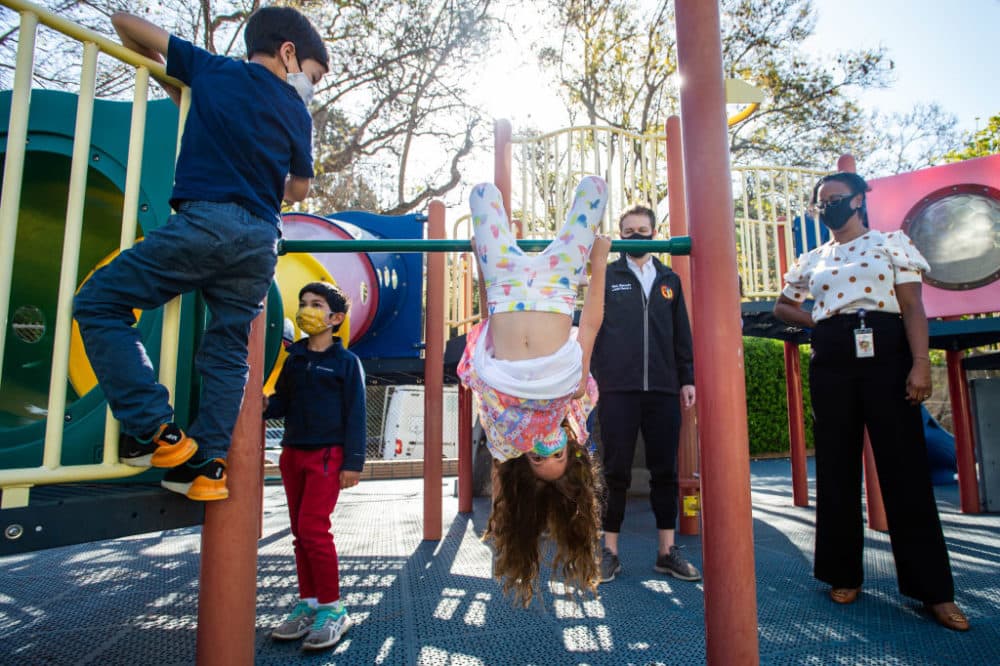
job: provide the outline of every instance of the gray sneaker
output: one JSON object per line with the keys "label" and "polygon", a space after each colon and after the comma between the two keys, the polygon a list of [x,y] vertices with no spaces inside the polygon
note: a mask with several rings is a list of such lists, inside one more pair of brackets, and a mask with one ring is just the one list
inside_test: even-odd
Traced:
{"label": "gray sneaker", "polygon": [[701,580],[701,574],[696,568],[681,555],[680,548],[676,545],[672,545],[668,554],[658,556],[655,563],[654,568],[657,572],[664,573],[685,581],[696,581]]}
{"label": "gray sneaker", "polygon": [[603,548],[600,566],[600,583],[611,582],[621,570],[621,566],[618,556],[607,548]]}
{"label": "gray sneaker", "polygon": [[311,608],[306,602],[300,601],[293,609],[284,621],[271,632],[271,638],[278,640],[293,640],[301,638],[307,634],[314,621],[316,610]]}
{"label": "gray sneaker", "polygon": [[302,649],[307,650],[319,650],[329,648],[337,643],[351,626],[352,622],[345,609],[339,616],[331,608],[320,608],[317,612],[315,619],[308,634],[303,642]]}

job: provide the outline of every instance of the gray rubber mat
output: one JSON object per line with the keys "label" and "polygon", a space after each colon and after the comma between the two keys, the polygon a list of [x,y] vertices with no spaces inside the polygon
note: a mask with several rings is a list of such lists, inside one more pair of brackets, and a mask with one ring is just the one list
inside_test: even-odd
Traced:
{"label": "gray rubber mat", "polygon": [[[281,488],[265,488],[264,536],[259,546],[256,663],[428,665],[589,664],[699,664],[705,661],[703,586],[655,574],[656,526],[646,498],[630,498],[620,543],[622,572],[593,599],[572,597],[545,572],[540,599],[526,610],[513,606],[491,577],[492,553],[479,539],[487,518],[488,502],[477,498],[473,515],[458,515],[452,479],[445,479],[444,537],[439,543],[422,541],[422,480],[369,481],[343,494],[334,516],[334,532],[340,558],[342,593],[355,624],[335,648],[316,654],[303,654],[296,643],[272,642],[268,633],[297,600],[292,542]],[[1000,665],[1000,514],[961,515],[956,486],[937,487],[939,504],[953,566],[958,599],[974,627],[964,635],[935,625],[916,603],[899,595],[887,535],[866,530],[865,588],[857,603],[843,608],[828,601],[826,587],[811,577],[814,510],[792,506],[788,461],[776,460],[751,463],[760,658],[762,664]],[[184,665],[194,664],[200,536],[196,527],[43,551],[0,559],[0,664]],[[701,568],[700,537],[678,537],[689,560]]]}

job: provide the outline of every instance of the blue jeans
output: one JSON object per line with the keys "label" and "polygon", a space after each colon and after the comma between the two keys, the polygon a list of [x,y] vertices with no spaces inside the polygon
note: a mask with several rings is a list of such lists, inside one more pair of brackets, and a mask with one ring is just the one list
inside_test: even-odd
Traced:
{"label": "blue jeans", "polygon": [[199,444],[198,458],[227,456],[249,369],[247,359],[250,324],[260,311],[275,270],[280,232],[276,221],[259,218],[235,203],[185,202],[163,227],[149,232],[144,239],[99,270],[83,285],[74,302],[74,314],[90,361],[114,416],[121,422],[123,433],[144,437],[174,417],[167,389],[159,383],[135,325],[134,309],[153,310],[178,295],[200,288],[211,317],[195,361],[202,380],[201,410],[187,431]]}

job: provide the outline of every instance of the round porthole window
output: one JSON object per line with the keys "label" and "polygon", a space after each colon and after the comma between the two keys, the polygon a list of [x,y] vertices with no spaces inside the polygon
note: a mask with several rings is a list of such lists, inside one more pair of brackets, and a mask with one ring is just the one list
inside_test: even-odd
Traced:
{"label": "round porthole window", "polygon": [[1000,278],[1000,190],[981,185],[957,185],[937,190],[919,201],[904,218],[902,228],[931,266],[931,271],[923,277],[926,283],[947,290],[969,290],[988,284]]}
{"label": "round porthole window", "polygon": [[28,305],[19,307],[13,313],[11,326],[15,335],[22,341],[31,344],[39,342],[44,336],[46,332],[46,322],[44,313],[37,307]]}

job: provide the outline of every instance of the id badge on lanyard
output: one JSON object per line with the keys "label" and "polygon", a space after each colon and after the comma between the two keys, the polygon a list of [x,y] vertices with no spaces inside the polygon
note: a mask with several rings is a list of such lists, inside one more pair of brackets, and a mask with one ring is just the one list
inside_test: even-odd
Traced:
{"label": "id badge on lanyard", "polygon": [[874,337],[872,329],[867,327],[865,321],[866,310],[860,309],[858,312],[860,323],[860,327],[854,330],[854,337],[856,358],[869,358],[874,357],[875,353],[874,348]]}

